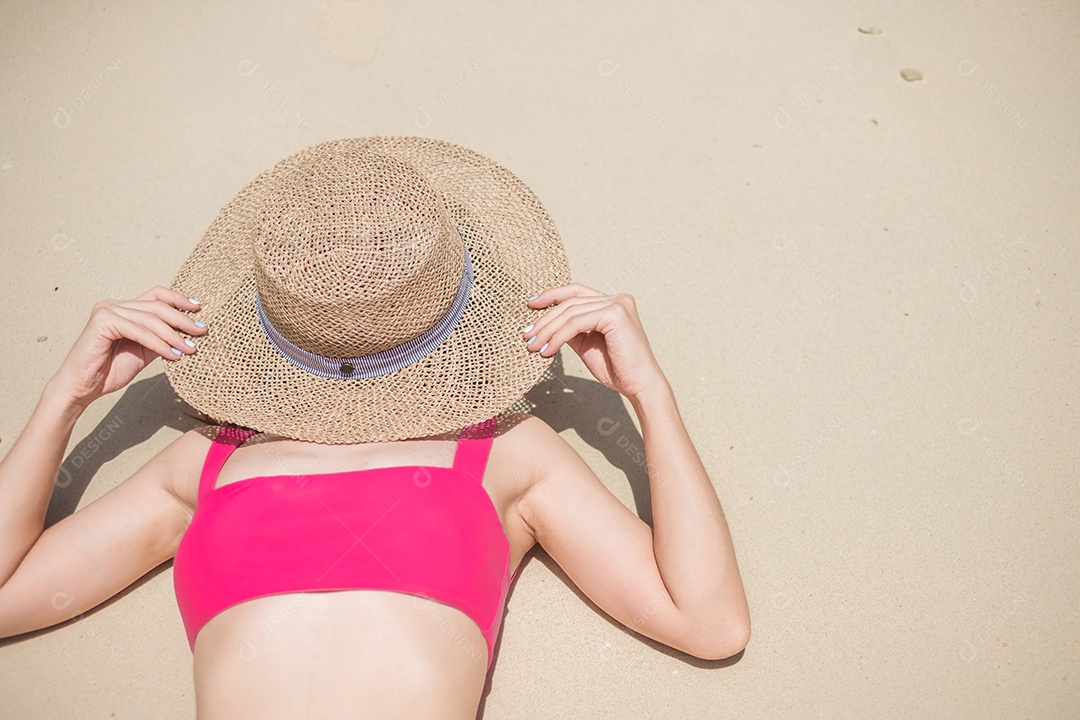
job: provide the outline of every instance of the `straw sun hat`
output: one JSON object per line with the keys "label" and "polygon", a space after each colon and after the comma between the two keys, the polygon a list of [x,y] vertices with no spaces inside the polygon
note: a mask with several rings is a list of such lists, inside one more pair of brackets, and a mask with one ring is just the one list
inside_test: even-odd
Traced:
{"label": "straw sun hat", "polygon": [[509,408],[535,384],[552,360],[529,351],[519,331],[540,315],[526,305],[529,295],[570,281],[568,263],[557,229],[535,194],[506,168],[467,148],[432,139],[408,137],[373,137],[326,142],[303,150],[262,173],[222,209],[175,278],[173,288],[203,303],[196,317],[209,325],[195,353],[164,364],[175,391],[189,404],[215,420],[292,438],[325,443],[354,443],[405,439],[440,434],[478,422]]}

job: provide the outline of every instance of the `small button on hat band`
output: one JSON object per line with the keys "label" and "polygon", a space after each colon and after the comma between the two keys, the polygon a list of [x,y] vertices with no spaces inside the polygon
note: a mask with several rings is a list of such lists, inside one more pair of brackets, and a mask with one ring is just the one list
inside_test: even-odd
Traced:
{"label": "small button on hat band", "polygon": [[464,313],[474,277],[469,251],[463,240],[464,258],[463,275],[454,299],[447,313],[427,331],[419,336],[398,345],[376,353],[353,357],[336,357],[320,355],[301,348],[284,337],[274,326],[265,313],[257,288],[255,295],[255,303],[259,320],[266,337],[281,356],[294,365],[308,372],[322,377],[342,379],[364,379],[388,374],[402,369],[416,362],[432,352],[450,335]]}

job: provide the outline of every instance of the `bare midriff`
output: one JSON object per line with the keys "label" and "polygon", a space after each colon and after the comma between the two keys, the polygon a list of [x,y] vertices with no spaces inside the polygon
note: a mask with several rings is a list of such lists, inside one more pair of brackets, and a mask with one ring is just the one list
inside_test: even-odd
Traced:
{"label": "bare midriff", "polygon": [[222,611],[202,628],[196,644],[194,665],[198,720],[349,718],[463,720],[475,718],[486,678],[487,644],[477,624],[459,610],[430,600],[393,591],[354,590],[276,595],[250,600]]}

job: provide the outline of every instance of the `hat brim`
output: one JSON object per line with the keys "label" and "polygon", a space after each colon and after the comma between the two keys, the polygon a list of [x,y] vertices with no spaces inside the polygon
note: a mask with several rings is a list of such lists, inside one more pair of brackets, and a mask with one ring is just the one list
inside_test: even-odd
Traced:
{"label": "hat brim", "polygon": [[[569,265],[557,229],[535,194],[509,170],[473,150],[439,140],[410,137],[375,137],[332,141],[299,152],[258,176],[222,209],[174,279],[173,288],[203,303],[197,317],[208,324],[208,332],[198,339],[198,351],[165,364],[166,373],[176,392],[191,406],[215,420],[301,440],[336,444],[397,440],[437,435],[479,422],[515,404],[539,379],[552,360],[527,349],[519,329],[534,322],[540,313],[528,307],[526,298],[543,289],[570,283]],[[439,192],[470,253],[476,276],[462,317],[447,339],[428,355],[398,371],[367,379],[322,378],[292,364],[269,342],[259,322],[255,305],[255,276],[252,246],[261,201],[275,179],[315,152],[370,150],[411,163]]]}

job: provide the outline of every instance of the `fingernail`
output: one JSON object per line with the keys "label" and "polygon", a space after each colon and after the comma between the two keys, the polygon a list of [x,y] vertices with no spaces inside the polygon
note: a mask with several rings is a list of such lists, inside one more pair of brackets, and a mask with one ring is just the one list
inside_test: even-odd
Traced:
{"label": "fingernail", "polygon": [[521,332],[523,333],[527,333],[531,331],[533,327],[532,323],[522,329]]}
{"label": "fingernail", "polygon": [[185,343],[190,347],[196,347],[196,344],[190,339],[185,339]]}
{"label": "fingernail", "polygon": [[172,352],[177,356],[182,355],[182,351],[176,348],[171,348]]}
{"label": "fingernail", "polygon": [[188,299],[190,303],[198,305],[202,303],[198,300],[193,298],[188,298]]}
{"label": "fingernail", "polygon": [[535,341],[536,337],[535,335],[527,341],[527,345],[530,345]]}
{"label": "fingernail", "polygon": [[545,343],[540,349],[540,353],[542,353],[547,349],[548,345],[548,343]]}
{"label": "fingernail", "polygon": [[203,328],[207,327],[207,323],[200,321],[196,321],[195,323],[198,327]]}
{"label": "fingernail", "polygon": [[528,298],[528,301],[532,301],[536,299],[540,296],[540,293],[538,293]]}

